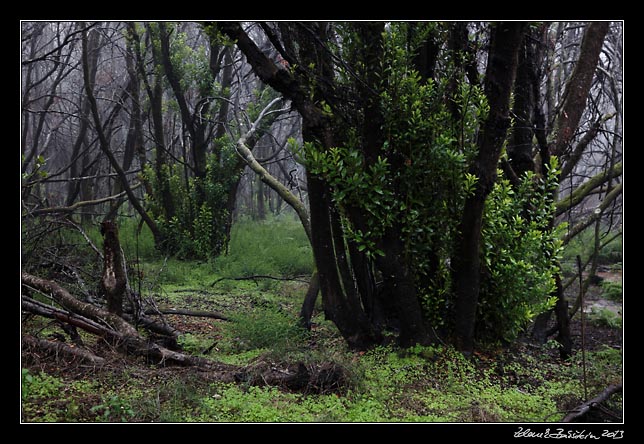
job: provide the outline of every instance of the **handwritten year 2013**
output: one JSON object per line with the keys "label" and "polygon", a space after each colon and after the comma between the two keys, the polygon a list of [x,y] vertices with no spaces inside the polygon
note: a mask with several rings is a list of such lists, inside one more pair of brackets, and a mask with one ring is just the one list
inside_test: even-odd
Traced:
{"label": "handwritten year 2013", "polygon": [[578,440],[591,439],[622,439],[624,436],[624,430],[603,430],[601,434],[596,434],[597,432],[582,430],[566,430],[562,428],[551,429],[546,427],[545,431],[534,431],[529,428],[518,427],[520,428],[514,433],[514,438],[532,438],[555,439],[574,439]]}

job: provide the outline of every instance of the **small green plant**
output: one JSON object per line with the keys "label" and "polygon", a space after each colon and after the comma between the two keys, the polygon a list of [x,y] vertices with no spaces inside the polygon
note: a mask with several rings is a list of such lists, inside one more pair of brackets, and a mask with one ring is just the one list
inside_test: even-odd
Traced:
{"label": "small green plant", "polygon": [[599,326],[607,327],[613,329],[622,329],[622,320],[620,316],[607,308],[602,308],[598,309],[594,308],[591,312],[589,317],[590,321],[594,323]]}
{"label": "small green plant", "polygon": [[200,337],[191,333],[187,333],[179,336],[178,342],[184,351],[192,354],[199,355],[212,344],[212,340]]}
{"label": "small green plant", "polygon": [[135,413],[132,408],[130,402],[118,395],[112,395],[102,402],[102,403],[92,407],[89,411],[98,414],[98,419],[103,422],[127,422],[134,417]]}
{"label": "small green plant", "polygon": [[63,385],[62,381],[60,379],[42,372],[38,374],[32,374],[29,369],[23,368],[21,371],[21,387],[22,391],[21,395],[23,400],[35,398],[46,398],[51,397],[57,394]]}
{"label": "small green plant", "polygon": [[616,301],[621,301],[623,294],[622,284],[620,282],[616,282],[605,280],[601,283],[602,292],[602,296],[609,300]]}

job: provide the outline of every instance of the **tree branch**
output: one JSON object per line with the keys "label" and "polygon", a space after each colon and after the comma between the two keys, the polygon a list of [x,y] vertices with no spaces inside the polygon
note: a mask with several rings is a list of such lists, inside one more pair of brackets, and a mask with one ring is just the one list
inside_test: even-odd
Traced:
{"label": "tree branch", "polygon": [[[62,213],[71,213],[79,208],[87,206],[98,205],[102,203],[113,201],[117,200],[127,195],[127,191],[124,191],[115,195],[93,200],[83,201],[77,202],[70,206],[54,207],[38,209],[33,210],[30,214],[32,216],[38,216],[43,214]],[[141,186],[141,182],[130,188],[133,190]]]}
{"label": "tree branch", "polygon": [[604,391],[594,398],[582,404],[576,408],[572,410],[563,418],[562,422],[566,423],[573,422],[578,419],[582,417],[599,404],[607,400],[610,396],[623,390],[623,386],[620,382],[620,384],[609,385]]}
{"label": "tree branch", "polygon": [[588,217],[571,228],[569,232],[566,234],[562,240],[564,245],[565,245],[578,234],[597,220],[614,200],[621,195],[623,185],[620,183],[609,193],[605,197],[597,209]]}
{"label": "tree branch", "polygon": [[76,347],[73,347],[63,342],[53,341],[43,339],[39,339],[29,335],[22,335],[22,341],[23,347],[34,349],[41,349],[57,356],[62,354],[76,358],[94,365],[102,365],[105,363],[105,359],[94,354],[84,349]]}
{"label": "tree branch", "polygon": [[281,98],[276,98],[269,103],[260,113],[257,119],[251,126],[248,132],[238,139],[236,146],[236,150],[250,168],[259,176],[262,181],[280,195],[297,213],[302,223],[309,240],[311,240],[311,228],[310,217],[304,203],[286,187],[273,176],[256,160],[251,151],[246,144],[247,140],[252,137],[264,116],[269,115],[269,110],[273,105],[282,100]]}
{"label": "tree branch", "polygon": [[[251,276],[239,277],[233,278],[223,277],[216,280],[211,284],[211,287],[215,286],[218,283],[225,280],[231,280],[240,281],[247,280],[268,279],[282,281],[292,281],[305,283],[309,283],[311,282],[296,278],[282,277],[278,277],[266,275],[253,275]],[[167,312],[162,312],[168,314],[172,314],[176,312]],[[212,315],[207,317],[213,317]],[[177,314],[182,314],[181,312]]]}
{"label": "tree branch", "polygon": [[621,175],[622,173],[622,162],[619,162],[611,169],[602,172],[594,176],[579,186],[566,197],[556,203],[555,217],[559,216],[580,203],[583,199],[594,191],[598,187],[612,179]]}
{"label": "tree branch", "polygon": [[218,24],[220,30],[230,38],[235,41],[258,77],[265,83],[269,85],[282,94],[286,98],[292,100],[295,107],[304,118],[305,122],[310,122],[312,127],[321,123],[324,117],[320,109],[314,106],[304,88],[295,76],[293,76],[289,70],[280,68],[262,52],[243,29],[238,22],[222,22]]}
{"label": "tree branch", "polygon": [[223,368],[228,366],[205,359],[174,351],[156,344],[141,336],[134,327],[122,318],[103,309],[80,301],[75,298],[65,289],[56,283],[23,272],[21,276],[22,283],[50,296],[59,304],[72,313],[66,313],[62,310],[51,307],[39,308],[26,297],[22,298],[23,307],[38,314],[71,323],[103,337],[110,341],[119,345],[122,349],[134,354],[141,355],[151,358],[162,364],[170,363],[185,366],[194,366],[210,370]]}
{"label": "tree branch", "polygon": [[602,124],[616,116],[616,114],[612,113],[598,119],[586,133],[569,156],[567,158],[563,165],[559,180],[562,181],[571,173],[577,164],[586,148],[599,132]]}
{"label": "tree branch", "polygon": [[588,94],[590,90],[605,36],[609,28],[609,22],[591,22],[586,28],[581,45],[579,58],[567,84],[562,99],[562,105],[556,119],[554,140],[550,150],[552,155],[561,156],[569,145],[573,138],[586,105]]}

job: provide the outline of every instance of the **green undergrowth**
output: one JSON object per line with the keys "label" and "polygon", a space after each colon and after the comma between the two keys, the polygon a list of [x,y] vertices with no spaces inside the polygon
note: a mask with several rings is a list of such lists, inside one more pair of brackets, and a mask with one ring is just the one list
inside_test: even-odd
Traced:
{"label": "green undergrowth", "polygon": [[[564,412],[583,401],[580,355],[565,364],[537,359],[523,352],[511,356],[504,354],[480,355],[468,360],[450,347],[436,347],[418,347],[405,351],[390,347],[378,347],[363,354],[344,351],[309,352],[310,364],[317,359],[334,360],[353,376],[342,390],[326,394],[289,391],[278,387],[204,381],[195,374],[181,374],[147,377],[127,371],[120,375],[111,375],[100,382],[76,381],[23,369],[22,387],[23,416],[26,420],[63,422],[369,422],[558,422]],[[593,396],[618,378],[621,358],[619,350],[605,349],[587,353],[587,390]]]}
{"label": "green undergrowth", "polygon": [[[234,278],[262,275],[289,277],[310,275],[313,269],[310,247],[301,227],[294,219],[282,218],[260,223],[240,220],[233,228],[229,255],[209,261],[182,261],[150,255],[139,245],[139,261],[130,266],[138,273],[130,283],[159,306],[221,312],[229,321],[206,318],[168,317],[168,321],[181,331],[179,343],[185,352],[237,367],[248,374],[258,368],[279,371],[287,365],[301,365],[312,371],[331,367],[343,375],[339,384],[328,390],[315,390],[307,386],[297,392],[282,386],[263,385],[260,378],[225,382],[189,368],[160,368],[146,364],[140,359],[123,360],[119,367],[91,370],[75,367],[70,371],[58,364],[40,365],[24,360],[21,377],[22,421],[31,422],[361,422],[556,422],[584,400],[583,358],[580,353],[561,363],[554,348],[530,346],[517,342],[511,348],[485,350],[466,358],[449,346],[419,347],[402,350],[392,346],[380,346],[364,352],[350,351],[336,329],[317,306],[311,331],[302,330],[297,321],[307,283],[266,279],[238,280]],[[607,385],[621,381],[622,351],[602,346],[586,353],[586,391],[590,397],[600,393]],[[127,256],[135,231],[130,226],[120,231]],[[61,331],[54,324],[37,325],[38,334],[47,336]]]}

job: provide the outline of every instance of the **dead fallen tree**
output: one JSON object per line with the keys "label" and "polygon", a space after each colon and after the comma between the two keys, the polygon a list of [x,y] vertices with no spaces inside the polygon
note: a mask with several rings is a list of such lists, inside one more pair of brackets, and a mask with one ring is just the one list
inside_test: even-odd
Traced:
{"label": "dead fallen tree", "polygon": [[[323,393],[340,392],[350,385],[350,377],[343,367],[333,363],[304,364],[300,362],[291,364],[285,363],[278,364],[261,361],[251,366],[242,367],[216,362],[209,359],[172,350],[141,335],[134,326],[121,317],[104,309],[79,300],[57,283],[23,272],[21,276],[23,287],[28,290],[22,293],[22,311],[28,313],[44,317],[83,330],[100,338],[122,353],[145,357],[147,362],[164,367],[174,366],[191,367],[209,379],[260,386],[267,385],[276,386],[286,390],[307,393]],[[66,343],[23,335],[23,350],[54,356],[64,355],[99,367],[106,363],[106,359],[93,353],[89,347],[73,347]],[[47,296],[58,306],[38,301],[28,294],[38,292]]]}
{"label": "dead fallen tree", "polygon": [[602,403],[608,400],[613,394],[622,392],[622,383],[619,384],[615,384],[608,387],[596,397],[582,404],[574,409],[569,411],[562,421],[563,422],[575,422],[583,417]]}
{"label": "dead fallen tree", "polygon": [[86,363],[97,366],[105,365],[105,359],[94,354],[88,350],[78,347],[74,347],[63,342],[44,339],[40,338],[36,338],[30,335],[22,335],[22,343],[23,349],[28,349],[34,351],[38,350],[50,355],[59,356],[63,356]]}
{"label": "dead fallen tree", "polygon": [[220,313],[211,311],[193,310],[186,309],[168,308],[156,308],[152,309],[146,309],[143,314],[150,315],[162,314],[165,315],[177,315],[193,317],[202,317],[222,320],[226,321],[230,320],[226,316]]}
{"label": "dead fallen tree", "polygon": [[216,363],[207,359],[186,354],[172,350],[155,343],[144,337],[129,323],[124,319],[99,307],[78,300],[65,289],[56,283],[23,272],[21,276],[23,285],[36,290],[52,298],[62,309],[38,303],[29,297],[23,296],[22,301],[23,310],[46,317],[66,322],[91,333],[100,336],[118,349],[127,353],[146,357],[149,361],[159,365],[171,365],[194,366],[207,370],[220,370],[230,367],[220,363]]}
{"label": "dead fallen tree", "polygon": [[220,282],[227,280],[241,281],[250,280],[257,282],[257,280],[265,279],[281,281],[288,281],[299,282],[309,284],[310,282],[309,280],[305,280],[306,276],[284,277],[265,275],[251,275],[253,276],[235,277],[223,277],[216,280],[209,286],[213,287]]}

